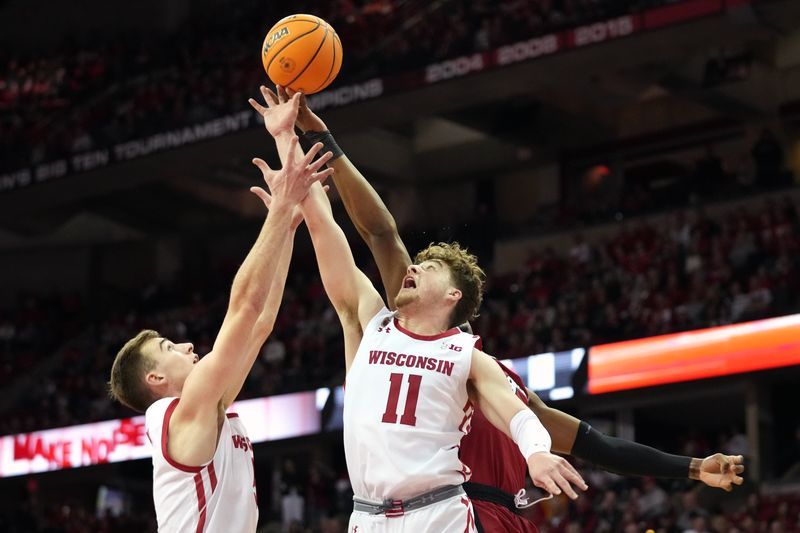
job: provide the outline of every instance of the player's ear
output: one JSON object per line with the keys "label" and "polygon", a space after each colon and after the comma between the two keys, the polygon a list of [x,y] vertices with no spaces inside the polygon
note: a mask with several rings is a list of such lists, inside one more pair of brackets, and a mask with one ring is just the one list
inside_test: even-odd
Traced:
{"label": "player's ear", "polygon": [[162,374],[154,370],[149,371],[145,377],[145,381],[148,385],[152,385],[156,386],[164,383],[166,377]]}
{"label": "player's ear", "polygon": [[447,298],[455,302],[459,301],[462,297],[462,293],[459,289],[451,287],[447,292]]}

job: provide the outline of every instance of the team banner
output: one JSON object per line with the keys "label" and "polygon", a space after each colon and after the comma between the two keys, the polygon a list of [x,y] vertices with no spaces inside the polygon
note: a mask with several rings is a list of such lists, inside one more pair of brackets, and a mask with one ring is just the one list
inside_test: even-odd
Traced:
{"label": "team banner", "polygon": [[[423,69],[364,81],[331,89],[309,97],[309,106],[318,111],[345,106],[387,95],[406,91],[480,72],[616,39],[719,13],[742,4],[749,4],[751,0],[690,0],[649,10],[642,13],[626,15],[510,44],[490,51],[458,57],[429,65]],[[205,122],[121,143],[110,147],[95,149],[33,167],[0,174],[0,194],[74,174],[95,170],[116,163],[222,136],[234,132],[260,125],[259,117],[248,109]]]}
{"label": "team banner", "polygon": [[800,314],[719,327],[590,347],[588,363],[588,391],[593,394],[610,392],[742,373],[800,364]]}
{"label": "team banner", "polygon": [[[0,437],[0,478],[70,468],[117,462],[151,457],[151,445],[146,434],[144,415],[135,417]],[[237,412],[245,425],[252,443],[258,443],[319,433],[320,429],[320,412],[326,401],[329,389],[316,390],[235,402],[228,412]]]}

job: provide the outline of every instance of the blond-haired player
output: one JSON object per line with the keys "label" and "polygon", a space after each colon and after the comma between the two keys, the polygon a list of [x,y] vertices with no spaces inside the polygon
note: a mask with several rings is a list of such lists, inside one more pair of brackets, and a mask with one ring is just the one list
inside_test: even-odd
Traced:
{"label": "blond-haired player", "polygon": [[[356,265],[343,232],[333,218],[328,200],[321,186],[314,185],[301,206],[313,242],[323,284],[344,328],[346,383],[344,422],[345,455],[356,500],[348,531],[358,533],[377,531],[429,531],[438,533],[476,531],[472,507],[460,484],[469,479],[469,468],[459,460],[459,442],[468,429],[474,401],[493,424],[515,440],[527,462],[533,481],[554,493],[562,491],[575,497],[571,482],[585,490],[585,482],[567,461],[550,453],[550,436],[536,417],[509,389],[507,379],[493,359],[476,347],[477,337],[460,331],[457,326],[472,317],[480,305],[484,276],[474,257],[457,245],[444,243],[431,246],[417,255],[417,263],[410,266],[395,300],[397,312],[387,309],[380,295]],[[250,102],[265,116],[278,102],[273,94],[261,87],[269,108]]]}
{"label": "blond-haired player", "polygon": [[[255,531],[258,517],[255,489],[252,447],[245,428],[236,415],[226,411],[238,394],[261,347],[272,329],[281,299],[291,255],[294,232],[301,218],[297,208],[312,183],[325,179],[332,171],[317,171],[331,156],[330,151],[315,162],[310,163],[323,145],[317,144],[304,157],[289,160],[280,171],[273,171],[260,158],[255,160],[271,190],[271,197],[260,187],[251,188],[270,208],[260,234],[234,278],[227,312],[211,352],[201,359],[195,354],[192,343],[175,343],[152,330],[144,330],[125,344],[114,360],[109,384],[111,396],[132,409],[145,412],[147,434],[153,445],[153,494],[159,531],[180,533],[195,532],[242,533]],[[297,97],[264,113],[266,127],[275,138],[280,154],[294,153],[298,146],[293,127],[299,109]]]}

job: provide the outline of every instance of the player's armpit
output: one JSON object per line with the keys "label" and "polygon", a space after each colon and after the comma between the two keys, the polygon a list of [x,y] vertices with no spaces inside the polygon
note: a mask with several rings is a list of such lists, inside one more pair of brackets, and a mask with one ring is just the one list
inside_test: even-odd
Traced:
{"label": "player's armpit", "polygon": [[552,451],[559,453],[570,454],[572,450],[580,425],[580,420],[566,413],[549,407],[530,389],[526,389],[528,397],[528,404],[531,409],[536,415],[550,434],[552,441]]}
{"label": "player's armpit", "polygon": [[515,414],[527,407],[522,401],[509,387],[507,378],[495,360],[480,350],[474,349],[471,361],[470,375],[469,377],[472,387],[468,388],[471,393],[471,400],[477,404],[490,423],[510,437],[510,423]]}

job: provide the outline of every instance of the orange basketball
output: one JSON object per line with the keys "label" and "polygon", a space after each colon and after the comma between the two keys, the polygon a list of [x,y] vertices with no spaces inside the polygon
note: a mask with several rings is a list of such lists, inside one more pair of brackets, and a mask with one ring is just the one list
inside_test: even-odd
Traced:
{"label": "orange basketball", "polygon": [[329,24],[315,15],[297,14],[283,18],[268,31],[262,47],[262,61],[267,74],[272,82],[307,94],[311,94],[321,91],[333,81],[339,72],[342,62],[342,46],[339,37]]}

